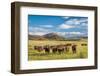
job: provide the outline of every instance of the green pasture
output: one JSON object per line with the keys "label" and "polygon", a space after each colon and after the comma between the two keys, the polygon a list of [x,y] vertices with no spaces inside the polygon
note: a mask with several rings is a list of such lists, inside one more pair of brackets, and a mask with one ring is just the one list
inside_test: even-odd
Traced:
{"label": "green pasture", "polygon": [[[47,40],[43,41],[39,40],[41,41],[37,40],[39,41],[33,40],[29,40],[28,45],[28,60],[49,60],[64,59],[78,59],[87,58],[88,56],[88,51],[87,47],[89,46],[81,46],[81,44],[87,44],[87,40],[73,41],[55,41],[51,40],[53,41],[48,40],[47,42]],[[37,46],[50,45],[55,45],[64,44],[68,44],[66,43],[76,44],[77,46],[77,53],[75,54],[72,53],[71,45],[69,48],[70,48],[69,52],[65,52],[61,54],[55,53],[57,54],[52,53],[52,51],[48,54],[46,54],[44,50],[42,52],[38,52],[36,49],[35,51],[33,47],[37,45]]]}

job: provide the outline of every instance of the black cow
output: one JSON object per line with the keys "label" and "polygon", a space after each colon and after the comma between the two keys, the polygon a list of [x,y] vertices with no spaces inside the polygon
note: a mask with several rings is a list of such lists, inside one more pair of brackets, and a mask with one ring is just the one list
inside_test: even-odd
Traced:
{"label": "black cow", "polygon": [[57,49],[58,47],[58,52],[59,54],[64,53],[65,48],[64,47],[63,45],[58,45]]}
{"label": "black cow", "polygon": [[34,46],[34,50],[37,50],[38,48],[38,46]]}
{"label": "black cow", "polygon": [[81,46],[87,46],[87,44],[83,43],[85,44],[81,44]]}
{"label": "black cow", "polygon": [[73,46],[72,44],[72,51],[74,55],[76,52],[76,46],[78,46],[74,44]]}
{"label": "black cow", "polygon": [[51,46],[48,45],[44,46],[45,53],[50,53],[50,47]]}
{"label": "black cow", "polygon": [[57,53],[57,46],[51,46],[52,52],[53,53]]}

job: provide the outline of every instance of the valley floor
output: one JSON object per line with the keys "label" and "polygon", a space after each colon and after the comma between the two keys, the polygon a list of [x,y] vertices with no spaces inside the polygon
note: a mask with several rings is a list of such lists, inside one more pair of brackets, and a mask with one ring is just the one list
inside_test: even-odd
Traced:
{"label": "valley floor", "polygon": [[[48,41],[50,40],[46,41],[39,41],[29,40],[28,51],[28,60],[49,60],[64,59],[78,59],[87,58],[88,56],[88,49],[87,45],[85,46],[80,45],[82,44],[87,44],[87,40],[83,40],[82,42],[82,40],[78,41]],[[48,55],[47,52],[46,54],[44,50],[40,52],[38,52],[38,51],[33,49],[34,46],[38,46],[49,45],[57,45],[61,44],[59,45],[64,44],[68,44],[68,43],[72,44],[76,44],[77,45],[76,50],[77,48],[77,52],[74,54],[72,53],[72,49],[71,45],[69,48],[69,52],[65,52],[61,54],[57,53],[52,53],[52,50]]]}

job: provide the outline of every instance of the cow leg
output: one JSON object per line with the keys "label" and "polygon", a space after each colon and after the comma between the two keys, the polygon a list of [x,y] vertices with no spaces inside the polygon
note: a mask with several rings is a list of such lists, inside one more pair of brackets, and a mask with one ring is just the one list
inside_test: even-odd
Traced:
{"label": "cow leg", "polygon": [[60,55],[62,50],[60,49],[59,49],[58,52]]}

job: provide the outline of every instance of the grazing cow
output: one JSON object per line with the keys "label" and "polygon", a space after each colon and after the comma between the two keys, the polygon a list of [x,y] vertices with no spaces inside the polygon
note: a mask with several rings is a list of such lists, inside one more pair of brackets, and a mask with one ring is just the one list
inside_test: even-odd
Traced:
{"label": "grazing cow", "polygon": [[38,46],[34,46],[34,50],[37,50]]}
{"label": "grazing cow", "polygon": [[76,53],[76,46],[78,46],[74,44],[73,46],[72,44],[72,52],[75,53]]}
{"label": "grazing cow", "polygon": [[39,46],[38,49],[39,53],[40,52],[44,50],[43,46]]}
{"label": "grazing cow", "polygon": [[57,49],[58,47],[58,53],[60,54],[64,52],[64,46],[60,45],[58,45]]}
{"label": "grazing cow", "polygon": [[53,53],[57,53],[57,46],[51,46],[52,52]]}
{"label": "grazing cow", "polygon": [[43,46],[34,46],[34,50],[37,50],[39,52],[43,51],[43,49],[44,51]]}
{"label": "grazing cow", "polygon": [[73,44],[70,43],[66,44],[66,46],[73,46],[71,45]]}
{"label": "grazing cow", "polygon": [[64,45],[65,49],[65,52],[69,52],[69,46],[68,45]]}
{"label": "grazing cow", "polygon": [[81,44],[81,46],[87,46],[87,44],[83,43],[85,44]]}
{"label": "grazing cow", "polygon": [[48,45],[44,46],[45,53],[50,53],[50,47],[51,46]]}

